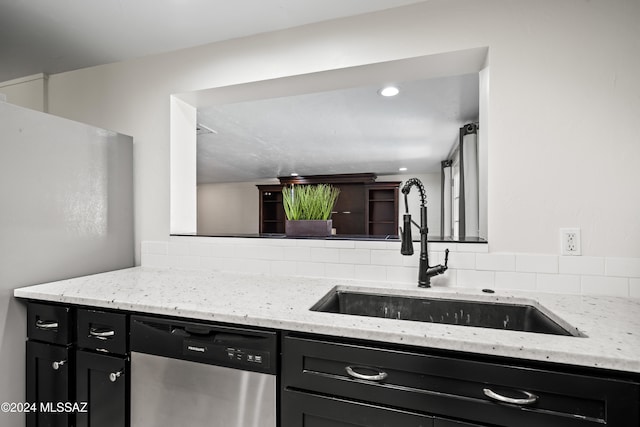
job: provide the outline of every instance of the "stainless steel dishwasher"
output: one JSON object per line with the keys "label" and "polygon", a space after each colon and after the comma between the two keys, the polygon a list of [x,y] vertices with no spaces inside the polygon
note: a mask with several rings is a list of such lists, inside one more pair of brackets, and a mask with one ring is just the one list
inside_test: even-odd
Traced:
{"label": "stainless steel dishwasher", "polygon": [[131,316],[131,427],[187,426],[192,427],[276,427],[276,390],[277,336],[275,332],[194,322],[189,322],[144,316]]}

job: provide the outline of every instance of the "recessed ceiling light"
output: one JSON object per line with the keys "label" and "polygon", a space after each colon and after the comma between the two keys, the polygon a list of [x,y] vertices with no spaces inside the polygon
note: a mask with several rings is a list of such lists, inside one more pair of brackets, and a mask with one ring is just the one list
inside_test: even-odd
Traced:
{"label": "recessed ceiling light", "polygon": [[293,172],[289,175],[292,176],[294,177],[300,175],[297,173]]}
{"label": "recessed ceiling light", "polygon": [[385,97],[392,97],[398,95],[399,91],[400,90],[396,87],[392,86],[387,86],[379,91],[379,94]]}
{"label": "recessed ceiling light", "polygon": [[407,171],[407,168],[405,167],[401,167],[400,166],[399,171]]}

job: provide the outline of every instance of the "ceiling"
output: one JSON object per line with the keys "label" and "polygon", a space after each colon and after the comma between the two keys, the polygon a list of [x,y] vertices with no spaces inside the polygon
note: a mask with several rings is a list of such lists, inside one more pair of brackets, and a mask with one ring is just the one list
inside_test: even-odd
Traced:
{"label": "ceiling", "polygon": [[[202,107],[198,109],[198,122],[203,130],[210,128],[213,132],[197,135],[198,184],[210,183],[255,181],[298,173],[304,175],[374,172],[380,175],[404,173],[410,174],[439,173],[441,161],[447,158],[458,138],[459,128],[464,124],[478,121],[479,97],[478,73],[468,74],[397,83],[401,93],[394,97],[386,98],[379,95],[380,86],[370,86]],[[407,167],[407,172],[399,172],[399,167]]]}
{"label": "ceiling", "polygon": [[0,82],[39,73],[52,74],[195,46],[235,38],[396,7],[420,2],[425,0],[161,0],[0,0]]}

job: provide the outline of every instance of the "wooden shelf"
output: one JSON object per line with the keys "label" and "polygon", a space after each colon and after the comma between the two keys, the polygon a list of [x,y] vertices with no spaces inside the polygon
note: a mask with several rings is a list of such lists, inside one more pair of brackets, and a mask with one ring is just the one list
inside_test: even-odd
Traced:
{"label": "wooden shelf", "polygon": [[281,190],[284,185],[297,184],[330,184],[340,189],[340,193],[332,216],[333,224],[337,235],[375,235],[398,236],[398,205],[399,181],[389,182],[375,182],[376,174],[343,174],[339,175],[319,175],[303,177],[280,177],[281,185],[258,185],[260,206],[259,233],[284,233],[284,226],[285,216]]}

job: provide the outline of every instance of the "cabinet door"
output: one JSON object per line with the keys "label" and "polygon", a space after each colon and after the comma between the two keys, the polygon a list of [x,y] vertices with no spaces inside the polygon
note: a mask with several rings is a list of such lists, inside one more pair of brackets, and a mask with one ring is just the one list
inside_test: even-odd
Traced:
{"label": "cabinet door", "polygon": [[289,427],[420,427],[433,427],[433,418],[424,414],[420,414],[327,396],[317,395],[291,390],[285,390],[282,399],[282,427]]}
{"label": "cabinet door", "polygon": [[56,412],[59,403],[63,404],[71,401],[69,375],[71,362],[69,359],[70,351],[68,347],[36,342],[28,341],[26,352],[26,386],[27,402],[36,404],[36,411],[26,414],[26,427],[66,427],[70,424],[72,415],[66,412]]}
{"label": "cabinet door", "polygon": [[77,427],[125,427],[129,425],[128,401],[127,395],[128,371],[127,362],[125,358],[92,353],[84,351],[77,351],[76,383],[77,399],[78,404],[88,403],[88,412],[81,412],[77,414]]}

